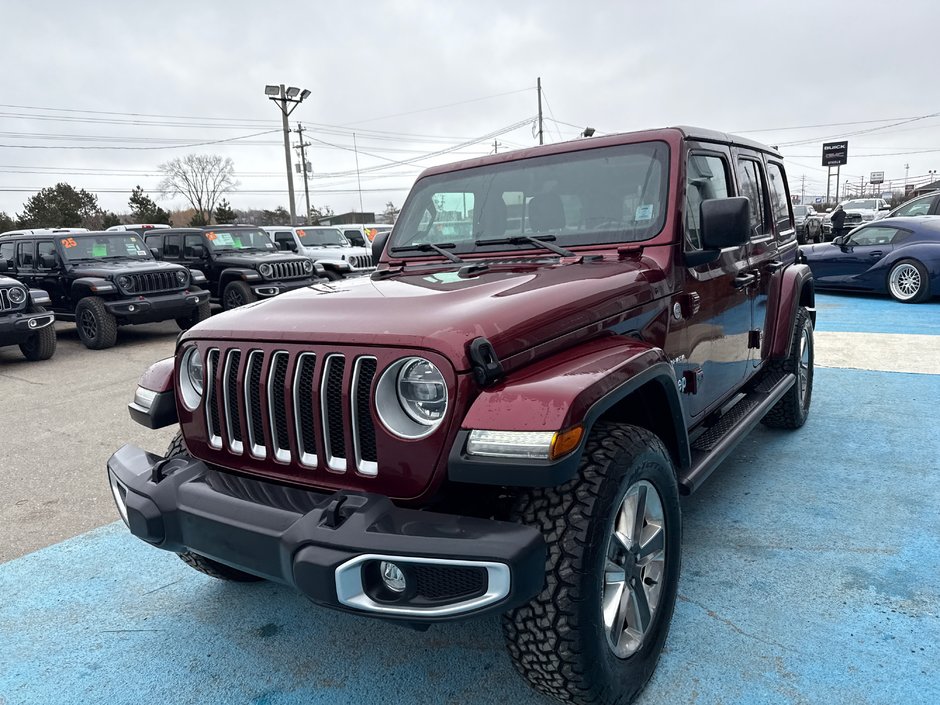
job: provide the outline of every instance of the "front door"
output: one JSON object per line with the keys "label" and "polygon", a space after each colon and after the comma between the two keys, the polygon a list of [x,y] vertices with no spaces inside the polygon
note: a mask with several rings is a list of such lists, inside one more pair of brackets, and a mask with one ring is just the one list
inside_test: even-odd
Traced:
{"label": "front door", "polygon": [[[71,312],[67,285],[63,272],[61,257],[53,240],[38,241],[37,248],[36,277],[36,285],[44,290],[49,294],[52,301],[52,309]],[[47,262],[53,266],[45,266]]]}
{"label": "front door", "polygon": [[860,286],[867,288],[870,284],[867,275],[873,266],[894,249],[893,243],[899,229],[885,224],[864,226],[855,230],[843,245],[824,245],[825,256],[813,263],[814,274],[821,282],[848,287]]}
{"label": "front door", "polygon": [[[750,267],[747,244],[722,250],[718,261],[685,267],[683,289],[673,305],[674,330],[681,329],[683,354],[674,358],[674,366],[679,377],[687,416],[695,419],[720,404],[728,394],[740,386],[748,365],[748,333],[751,323],[751,304],[749,286],[741,284]],[[704,200],[733,196],[730,153],[725,147],[702,144],[691,148],[686,161],[686,200],[684,210],[684,257],[692,257],[703,249],[700,224],[701,204]]]}

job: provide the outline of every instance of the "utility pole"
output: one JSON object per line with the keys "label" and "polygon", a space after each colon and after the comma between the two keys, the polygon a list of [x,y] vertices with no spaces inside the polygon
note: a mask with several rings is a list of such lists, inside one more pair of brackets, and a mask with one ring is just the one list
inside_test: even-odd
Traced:
{"label": "utility pole", "polygon": [[301,165],[301,169],[303,174],[305,197],[306,208],[304,220],[304,224],[309,224],[310,212],[310,204],[308,178],[307,161],[305,157],[305,147],[312,144],[304,141],[303,135],[304,129],[299,122],[296,131],[299,137],[299,146]]}
{"label": "utility pole", "polygon": [[805,203],[805,174],[801,176],[801,198],[800,203],[803,204]]}
{"label": "utility pole", "polygon": [[[293,86],[286,88],[284,84],[276,85],[265,85],[265,95],[276,104],[282,113],[282,123],[284,142],[290,212],[290,225],[296,225],[295,210],[295,200],[291,164],[290,145],[288,117],[301,102],[311,95],[310,91],[306,89],[302,90]],[[288,103],[293,103],[292,107],[288,109]]]}
{"label": "utility pole", "polygon": [[496,154],[498,153],[498,143],[496,139],[494,139],[494,149],[493,153]]}
{"label": "utility pole", "polygon": [[544,144],[543,139],[543,123],[542,100],[541,80],[538,76],[537,81],[538,107],[538,131],[539,143],[540,145]]}
{"label": "utility pole", "polygon": [[359,197],[360,209],[360,213],[364,212],[363,211],[362,193],[359,166],[358,157],[358,153],[356,137],[356,133],[353,133],[354,147],[356,167],[357,180]]}
{"label": "utility pole", "polygon": [[905,198],[907,195],[907,189],[909,169],[909,163],[905,163],[904,167],[905,169],[904,188],[904,192]]}

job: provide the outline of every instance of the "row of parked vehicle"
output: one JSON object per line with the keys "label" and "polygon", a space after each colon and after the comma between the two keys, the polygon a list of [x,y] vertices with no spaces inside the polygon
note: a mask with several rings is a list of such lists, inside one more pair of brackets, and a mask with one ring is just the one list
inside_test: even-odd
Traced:
{"label": "row of parked vehicle", "polygon": [[100,233],[74,228],[11,231],[0,236],[0,346],[17,345],[29,361],[51,358],[57,348],[53,320],[74,321],[82,344],[91,349],[103,349],[115,345],[118,326],[174,320],[183,331],[209,317],[212,303],[226,310],[312,284],[367,274],[373,270],[369,238],[389,226],[297,227],[238,225],[186,228],[143,224],[116,226]]}
{"label": "row of parked vehicle", "polygon": [[[866,223],[885,218],[930,215],[940,215],[940,190],[915,197],[892,209],[884,199],[876,198],[852,199],[839,204],[845,213],[845,218],[842,228],[847,231]],[[831,209],[824,213],[816,210],[812,204],[793,206],[796,227],[800,244],[829,241],[833,239],[833,230],[831,218],[833,212]]]}

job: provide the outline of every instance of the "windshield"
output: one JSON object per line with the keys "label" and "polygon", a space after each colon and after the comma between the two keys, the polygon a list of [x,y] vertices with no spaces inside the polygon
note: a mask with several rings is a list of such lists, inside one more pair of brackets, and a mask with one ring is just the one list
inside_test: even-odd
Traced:
{"label": "windshield", "polygon": [[875,200],[871,199],[855,199],[847,202],[843,204],[843,208],[848,209],[873,210],[877,209],[877,204]]}
{"label": "windshield", "polygon": [[97,234],[93,236],[84,236],[75,234],[58,240],[60,246],[66,260],[72,261],[86,259],[107,259],[128,258],[138,260],[145,260],[154,259],[145,244],[136,234],[124,232],[116,233],[110,234]]}
{"label": "windshield", "polygon": [[333,245],[349,248],[350,244],[339,229],[331,228],[324,228],[322,229],[298,229],[297,234],[301,239],[302,244],[307,247]]}
{"label": "windshield", "polygon": [[424,244],[452,243],[454,252],[469,252],[487,246],[474,244],[477,240],[512,237],[554,237],[556,244],[564,247],[603,243],[644,241],[656,236],[664,225],[668,195],[667,179],[669,147],[661,141],[601,148],[495,164],[428,177],[417,183],[391,234],[391,249]]}
{"label": "windshield", "polygon": [[206,232],[206,239],[213,251],[240,250],[274,250],[275,248],[265,231],[260,229],[246,230],[214,230]]}

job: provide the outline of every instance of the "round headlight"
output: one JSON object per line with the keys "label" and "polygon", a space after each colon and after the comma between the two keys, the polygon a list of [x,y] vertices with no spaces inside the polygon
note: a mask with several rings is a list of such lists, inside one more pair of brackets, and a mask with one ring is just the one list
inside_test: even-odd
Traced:
{"label": "round headlight", "polygon": [[201,354],[195,346],[186,350],[183,354],[180,366],[179,380],[181,396],[185,406],[191,410],[195,410],[198,406],[204,390],[203,378],[204,374],[204,368]]}
{"label": "round headlight", "polygon": [[13,287],[8,290],[8,294],[10,302],[17,305],[21,304],[26,301],[27,295],[26,290],[20,287]]}
{"label": "round headlight", "polygon": [[189,281],[189,276],[187,272],[183,270],[176,271],[176,276],[177,280],[180,285],[184,285]]}
{"label": "round headlight", "polygon": [[259,266],[259,270],[262,276],[267,278],[271,276],[272,272],[272,265],[264,263]]}
{"label": "round headlight", "polygon": [[125,291],[129,292],[133,291],[134,286],[134,282],[132,278],[126,275],[122,275],[117,278],[117,283],[120,288]]}
{"label": "round headlight", "polygon": [[304,270],[307,274],[313,271],[314,267],[313,263],[311,260],[307,259],[308,260],[304,260],[304,265],[303,263]]}
{"label": "round headlight", "polygon": [[383,425],[396,436],[408,439],[424,438],[438,428],[443,421],[447,410],[448,394],[446,381],[438,368],[426,359],[418,357],[407,357],[392,363],[382,374],[376,386],[375,397],[376,412]]}
{"label": "round headlight", "polygon": [[403,409],[415,421],[424,425],[434,425],[443,417],[447,400],[446,384],[440,371],[430,362],[421,358],[414,358],[401,367],[398,377],[397,386],[398,396]]}

